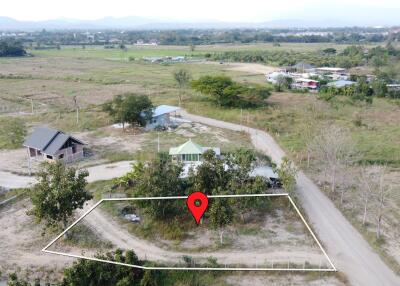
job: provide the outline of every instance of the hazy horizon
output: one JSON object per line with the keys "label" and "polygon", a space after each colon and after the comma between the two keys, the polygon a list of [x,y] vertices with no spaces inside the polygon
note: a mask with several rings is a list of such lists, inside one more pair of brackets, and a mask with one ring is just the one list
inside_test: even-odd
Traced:
{"label": "hazy horizon", "polygon": [[283,0],[273,3],[257,0],[248,0],[244,3],[240,2],[235,3],[225,0],[218,1],[204,0],[199,2],[195,5],[188,5],[188,1],[174,0],[167,1],[152,0],[137,2],[125,0],[114,0],[112,4],[92,1],[82,1],[74,0],[58,2],[47,0],[40,0],[34,1],[23,0],[16,2],[10,2],[2,5],[0,16],[12,18],[21,21],[43,21],[59,19],[64,19],[72,22],[77,21],[97,20],[110,17],[114,18],[135,17],[142,18],[148,21],[157,22],[175,22],[179,23],[214,22],[257,23],[284,20],[294,20],[321,23],[330,22],[336,26],[341,25],[396,25],[400,24],[398,17],[400,10],[400,1],[388,0],[375,1],[367,0],[338,0],[329,2],[314,0],[304,0],[300,1],[288,0]]}

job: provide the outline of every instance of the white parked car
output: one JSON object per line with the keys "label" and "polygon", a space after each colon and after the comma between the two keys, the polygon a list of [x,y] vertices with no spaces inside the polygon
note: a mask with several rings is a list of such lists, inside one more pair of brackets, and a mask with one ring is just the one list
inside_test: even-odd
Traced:
{"label": "white parked car", "polygon": [[125,219],[130,221],[133,222],[137,223],[141,221],[140,217],[134,214],[126,214],[124,217]]}

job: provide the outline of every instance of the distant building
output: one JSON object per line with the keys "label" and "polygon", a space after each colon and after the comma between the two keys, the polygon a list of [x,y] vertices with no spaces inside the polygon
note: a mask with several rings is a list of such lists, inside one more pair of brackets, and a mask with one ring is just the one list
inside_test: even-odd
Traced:
{"label": "distant building", "polygon": [[153,109],[153,113],[152,117],[147,123],[145,127],[148,130],[153,129],[159,127],[163,128],[167,128],[172,126],[176,124],[172,119],[171,121],[171,114],[176,114],[176,112],[181,109],[180,108],[175,106],[165,105],[161,105]]}
{"label": "distant building", "polygon": [[84,154],[83,148],[85,144],[76,138],[61,131],[46,127],[39,127],[34,130],[34,132],[24,141],[23,146],[27,147],[29,158],[41,158],[52,161],[56,161],[71,162],[83,158]]}
{"label": "distant building", "polygon": [[187,163],[192,163],[201,162],[203,153],[210,149],[214,151],[217,156],[220,156],[220,148],[214,147],[203,147],[197,144],[190,140],[185,143],[177,147],[172,147],[169,151],[169,155],[171,156],[173,161]]}
{"label": "distant building", "polygon": [[331,82],[326,85],[330,87],[342,88],[348,86],[354,85],[357,83],[353,81],[343,80],[339,80],[337,81]]}
{"label": "distant building", "polygon": [[317,91],[319,89],[320,85],[319,86],[319,81],[314,80],[305,78],[294,78],[294,81],[292,85],[292,88],[299,89],[304,89],[313,90]]}
{"label": "distant building", "polygon": [[316,72],[322,74],[346,74],[347,72],[347,70],[343,68],[329,67],[320,67],[315,69]]}
{"label": "distant building", "polygon": [[310,71],[314,71],[315,70],[315,66],[312,65],[304,62],[299,62],[295,65],[291,66],[292,69],[298,72],[302,72],[302,73]]}

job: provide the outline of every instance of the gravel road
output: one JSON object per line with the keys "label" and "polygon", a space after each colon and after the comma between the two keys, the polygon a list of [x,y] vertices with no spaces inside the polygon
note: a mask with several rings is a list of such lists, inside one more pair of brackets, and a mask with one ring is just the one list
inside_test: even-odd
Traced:
{"label": "gravel road", "polygon": [[[326,249],[328,254],[339,271],[344,272],[350,281],[352,285],[370,286],[393,286],[400,285],[400,278],[387,266],[370,246],[334,205],[324,194],[303,172],[299,172],[297,182],[297,191],[303,207],[315,231]],[[285,153],[271,136],[267,133],[263,131],[205,117],[189,114],[183,111],[180,114],[186,119],[207,125],[237,131],[244,131],[250,134],[253,145],[258,149],[271,157],[273,161],[279,164],[285,155]]]}
{"label": "gravel road", "polygon": [[[134,161],[121,161],[119,162],[104,164],[86,168],[89,173],[87,180],[89,182],[93,182],[103,180],[109,180],[118,177],[122,176],[132,169],[131,165]],[[26,188],[34,184],[36,181],[34,177],[27,176],[23,176],[4,171],[0,171],[0,186],[9,189],[22,188]]]}

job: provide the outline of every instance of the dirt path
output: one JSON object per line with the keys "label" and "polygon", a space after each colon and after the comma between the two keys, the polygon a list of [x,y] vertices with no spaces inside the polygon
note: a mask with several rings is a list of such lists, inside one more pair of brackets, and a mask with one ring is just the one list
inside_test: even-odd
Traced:
{"label": "dirt path", "polygon": [[41,251],[41,246],[46,244],[50,240],[50,236],[41,236],[42,230],[42,226],[35,224],[32,217],[28,216],[26,212],[30,205],[29,199],[24,199],[1,209],[0,214],[0,272],[4,275],[11,270],[16,271],[20,274],[24,272],[32,274],[45,275],[44,269],[49,270],[49,275],[55,278],[59,278],[62,272],[65,267],[71,265],[74,259],[72,258],[60,256],[49,256]]}
{"label": "dirt path", "polygon": [[[326,248],[329,255],[338,269],[346,274],[352,285],[369,285],[373,286],[380,285],[389,286],[400,285],[400,277],[395,274],[381,259],[353,226],[347,220],[334,205],[303,172],[298,172],[297,189],[302,205],[312,224],[317,234]],[[244,131],[250,134],[253,143],[255,147],[271,157],[273,161],[279,164],[285,155],[284,151],[280,147],[270,135],[263,131],[213,119],[181,112],[184,118],[207,125],[239,131]]]}
{"label": "dirt path", "polygon": [[[247,267],[255,267],[267,261],[277,263],[286,263],[290,262],[302,265],[306,261],[314,265],[318,265],[321,263],[328,265],[328,263],[318,248],[312,250],[308,247],[304,247],[304,251],[294,250],[273,250],[269,249],[264,251],[251,251],[241,250],[233,251],[229,249],[225,250],[208,252],[204,251],[200,253],[186,253],[163,249],[148,241],[136,237],[123,228],[119,223],[110,217],[100,209],[97,208],[86,216],[82,222],[89,226],[93,231],[119,248],[129,249],[133,249],[139,258],[153,261],[174,263],[182,262],[182,256],[190,256],[198,262],[205,262],[207,258],[211,256],[217,259],[219,264],[236,264],[247,265]],[[85,209],[79,211],[82,215],[85,211]]]}
{"label": "dirt path", "polygon": [[[109,180],[118,177],[122,176],[131,170],[131,165],[133,161],[120,161],[120,162],[104,164],[86,168],[89,173],[87,180],[89,182],[93,182],[103,180]],[[0,171],[0,186],[8,189],[19,188],[26,188],[30,186],[36,182],[35,177],[17,175],[9,172]]]}

